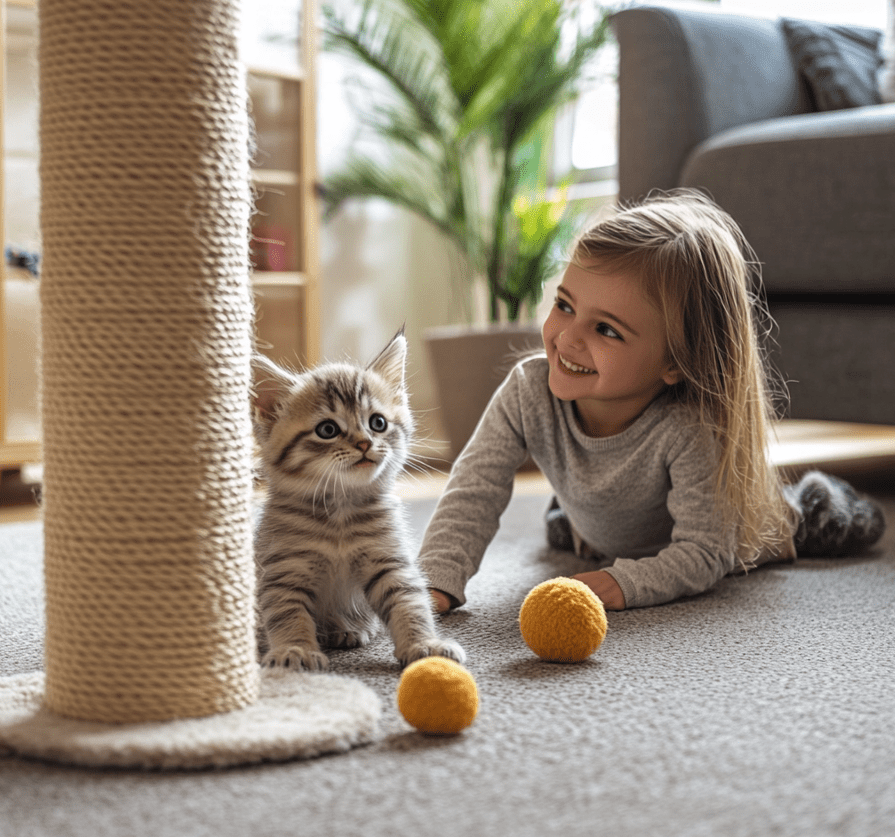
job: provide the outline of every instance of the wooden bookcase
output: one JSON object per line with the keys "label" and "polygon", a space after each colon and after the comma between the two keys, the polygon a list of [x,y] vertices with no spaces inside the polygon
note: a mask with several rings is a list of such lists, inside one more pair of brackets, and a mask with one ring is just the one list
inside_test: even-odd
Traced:
{"label": "wooden bookcase", "polygon": [[[10,246],[35,254],[39,249],[39,217],[37,69],[37,15],[34,0],[6,0],[0,7],[0,91],[0,139],[3,167],[0,183],[0,227],[3,237],[3,250]],[[38,350],[39,282],[27,270],[9,267],[2,257],[2,280],[0,284],[0,468],[5,469],[39,461]]]}
{"label": "wooden bookcase", "polygon": [[258,348],[275,360],[297,367],[316,364],[319,360],[318,241],[319,224],[315,192],[316,166],[316,106],[315,77],[317,25],[316,0],[256,0],[247,21],[242,55],[248,69],[248,87],[257,148],[253,165],[253,180],[256,191],[256,213],[253,220],[252,253]]}
{"label": "wooden bookcase", "polygon": [[[314,186],[316,174],[315,119],[316,0],[254,0],[250,14],[246,14],[241,48],[248,71],[247,84],[257,146],[253,168],[257,212],[253,220],[252,259],[258,347],[273,358],[297,366],[314,364],[319,360],[318,220]],[[35,0],[0,0],[0,147],[4,167],[0,183],[0,222],[4,247],[13,246],[27,252],[39,252],[39,174],[37,16]],[[38,388],[39,280],[22,269],[8,267],[4,257],[0,295],[0,470],[40,462]]]}

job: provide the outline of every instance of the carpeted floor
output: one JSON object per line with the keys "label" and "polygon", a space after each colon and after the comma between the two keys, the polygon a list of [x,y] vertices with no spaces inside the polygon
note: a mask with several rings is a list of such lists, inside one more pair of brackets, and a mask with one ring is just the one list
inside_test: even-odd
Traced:
{"label": "carpeted floor", "polygon": [[[400,674],[384,635],[369,648],[332,654],[332,671],[355,676],[380,694],[384,707],[381,741],[339,756],[221,771],[148,773],[70,768],[13,758],[0,758],[0,836],[5,837],[220,837],[456,835],[707,835],[792,835],[874,837],[895,834],[895,653],[892,637],[895,591],[895,493],[885,493],[884,503],[892,528],[876,551],[861,557],[773,566],[725,581],[704,596],[661,607],[609,615],[609,636],[591,660],[573,666],[542,663],[524,646],[515,620],[525,592],[544,578],[581,571],[577,559],[545,550],[541,520],[547,497],[516,496],[479,575],[471,583],[467,607],[441,620],[444,632],[463,643],[481,695],[480,715],[472,727],[456,737],[426,737],[411,730],[399,715],[393,697]],[[41,667],[40,524],[21,523],[0,527],[0,675],[31,671]],[[415,530],[421,534],[435,501],[409,503]]]}

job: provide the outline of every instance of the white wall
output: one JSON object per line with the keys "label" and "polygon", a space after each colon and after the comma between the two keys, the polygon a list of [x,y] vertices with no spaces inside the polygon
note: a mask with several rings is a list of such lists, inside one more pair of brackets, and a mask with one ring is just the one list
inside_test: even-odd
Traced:
{"label": "white wall", "polygon": [[[322,355],[327,359],[352,358],[364,362],[373,358],[403,324],[409,343],[408,372],[412,405],[420,422],[420,435],[444,439],[434,414],[437,402],[422,334],[428,327],[455,322],[464,318],[462,285],[448,245],[431,226],[409,213],[378,200],[349,202],[330,222],[322,225],[320,244],[321,274]],[[342,64],[337,57],[321,53],[318,65],[318,166],[321,179],[342,162],[356,134],[356,121],[344,92]]]}
{"label": "white wall", "polygon": [[423,338],[428,327],[457,321],[460,306],[452,290],[449,258],[446,245],[429,225],[406,212],[379,201],[349,203],[321,230],[321,271],[322,355],[326,359],[350,358],[365,362],[373,358],[403,325],[409,344],[408,373],[412,407],[418,414],[423,434],[439,433],[432,411],[437,405]]}

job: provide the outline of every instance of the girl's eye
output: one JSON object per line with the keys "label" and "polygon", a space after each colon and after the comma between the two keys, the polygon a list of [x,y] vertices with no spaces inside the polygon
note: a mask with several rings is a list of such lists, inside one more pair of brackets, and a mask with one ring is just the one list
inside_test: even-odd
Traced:
{"label": "girl's eye", "polygon": [[387,420],[381,414],[375,413],[370,417],[369,424],[372,431],[380,433],[385,431],[388,426]]}
{"label": "girl's eye", "polygon": [[620,334],[616,330],[606,323],[600,323],[597,327],[597,332],[605,336],[621,340],[622,338]]}
{"label": "girl's eye", "polygon": [[341,429],[335,421],[331,420],[324,420],[317,425],[315,429],[316,434],[321,438],[325,440],[330,440],[340,435]]}
{"label": "girl's eye", "polygon": [[556,308],[565,313],[573,313],[573,310],[570,304],[566,301],[556,296],[555,302]]}

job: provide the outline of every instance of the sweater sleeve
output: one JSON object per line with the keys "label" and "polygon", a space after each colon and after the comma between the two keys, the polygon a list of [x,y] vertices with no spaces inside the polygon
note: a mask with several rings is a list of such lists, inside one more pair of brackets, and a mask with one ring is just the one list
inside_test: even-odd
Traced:
{"label": "sweater sleeve", "polygon": [[425,533],[420,553],[420,566],[430,586],[447,593],[457,605],[465,604],[465,585],[478,569],[486,549],[499,528],[499,519],[511,499],[515,472],[526,458],[527,450],[523,434],[518,370],[514,370],[503,383],[489,404],[472,437],[454,464],[447,484]]}
{"label": "sweater sleeve", "polygon": [[667,463],[671,486],[667,499],[668,511],[674,521],[671,542],[655,555],[638,558],[618,558],[606,571],[616,580],[625,596],[626,607],[641,607],[657,605],[706,591],[734,569],[736,552],[735,531],[725,530],[715,503],[714,488],[717,460],[716,445],[708,432],[691,426],[682,432],[670,449]]}

